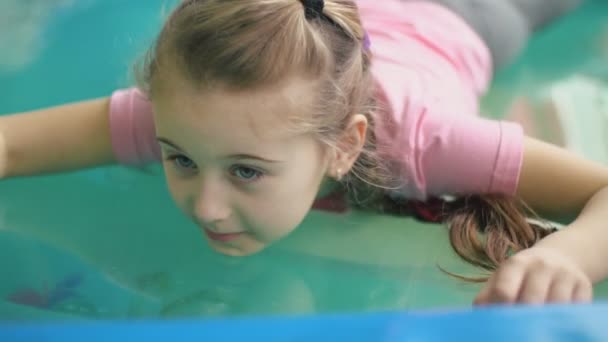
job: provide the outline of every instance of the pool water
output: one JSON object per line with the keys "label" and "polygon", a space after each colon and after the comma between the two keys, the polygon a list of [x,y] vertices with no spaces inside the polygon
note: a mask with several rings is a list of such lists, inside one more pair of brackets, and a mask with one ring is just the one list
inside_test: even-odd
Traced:
{"label": "pool water", "polygon": [[[478,271],[457,259],[449,247],[445,227],[419,223],[411,219],[354,212],[342,216],[313,211],[295,233],[257,256],[234,259],[213,253],[207,246],[198,229],[178,212],[166,191],[160,167],[142,170],[108,167],[67,174],[0,181],[0,319],[35,320],[76,319],[82,318],[203,317],[422,309],[469,307],[480,285],[467,284],[440,273],[437,264],[454,272],[476,275]],[[110,94],[114,89],[131,85],[130,67],[150,43],[161,22],[163,9],[171,5],[162,0],[123,1],[119,0],[4,0],[0,5],[0,18],[12,20],[0,37],[0,113],[10,113]],[[485,113],[499,118],[516,95],[541,96],[543,89],[576,73],[608,81],[608,4],[599,0],[589,2],[574,14],[535,37],[519,61],[499,74],[491,93],[482,101]],[[596,286],[596,299],[608,299],[608,282]]]}

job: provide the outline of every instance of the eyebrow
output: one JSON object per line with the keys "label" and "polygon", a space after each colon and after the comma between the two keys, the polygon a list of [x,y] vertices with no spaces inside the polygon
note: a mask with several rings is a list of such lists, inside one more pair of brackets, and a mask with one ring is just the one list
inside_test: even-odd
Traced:
{"label": "eyebrow", "polygon": [[164,144],[169,146],[177,150],[183,151],[183,149],[181,148],[176,144],[172,142],[168,139],[161,137],[157,137],[157,141]]}
{"label": "eyebrow", "polygon": [[[249,154],[244,154],[235,154],[229,155],[224,158],[229,159],[233,159],[238,160],[245,159],[256,160],[268,163],[281,163],[282,161],[268,159],[253,155]],[[174,143],[168,139],[161,137],[157,137],[157,141],[170,147],[176,150],[183,152],[184,150]]]}

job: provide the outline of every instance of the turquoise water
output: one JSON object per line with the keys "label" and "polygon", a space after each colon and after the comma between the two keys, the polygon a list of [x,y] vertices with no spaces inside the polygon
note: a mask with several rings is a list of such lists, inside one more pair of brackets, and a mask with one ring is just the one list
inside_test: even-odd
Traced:
{"label": "turquoise water", "polygon": [[[475,270],[459,261],[449,249],[445,227],[421,224],[405,218],[356,213],[340,216],[313,212],[294,234],[259,255],[247,258],[226,258],[210,251],[197,229],[176,210],[165,188],[160,168],[152,168],[144,172],[118,167],[109,167],[68,174],[2,181],[0,185],[0,299],[0,318],[26,320],[74,319],[78,318],[205,317],[407,309],[468,307],[479,287],[446,277],[436,268],[437,264],[454,271],[474,274]],[[0,3],[0,13],[16,13],[14,25],[0,34],[0,113],[10,113],[82,99],[108,95],[113,89],[130,85],[130,65],[142,53],[160,26],[163,0],[122,1],[118,0],[44,0],[24,2],[16,0]],[[598,78],[608,77],[605,60],[608,53],[608,7],[601,1],[590,1],[584,8],[535,38],[520,61],[499,75],[492,91],[483,103],[488,115],[500,116],[515,95],[533,93],[572,74],[582,72]],[[608,298],[608,285],[596,287],[596,298]]]}

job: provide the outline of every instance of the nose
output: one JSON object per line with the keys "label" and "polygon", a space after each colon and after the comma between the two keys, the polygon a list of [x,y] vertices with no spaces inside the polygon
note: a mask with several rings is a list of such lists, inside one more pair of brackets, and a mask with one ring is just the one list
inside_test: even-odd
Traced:
{"label": "nose", "polygon": [[201,182],[195,203],[194,213],[200,223],[212,225],[225,220],[230,216],[231,212],[230,205],[228,199],[228,189],[225,188],[221,181],[215,180],[207,180],[202,182]]}

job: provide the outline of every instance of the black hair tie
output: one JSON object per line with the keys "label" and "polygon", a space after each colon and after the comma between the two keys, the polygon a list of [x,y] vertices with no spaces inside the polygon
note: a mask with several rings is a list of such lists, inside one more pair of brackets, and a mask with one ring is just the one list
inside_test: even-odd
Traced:
{"label": "black hair tie", "polygon": [[[316,19],[323,19],[329,22],[335,26],[343,30],[341,31],[348,35],[341,26],[335,23],[330,17],[326,16],[323,12],[325,3],[324,0],[300,0],[303,5],[305,9],[305,16],[307,20]],[[369,36],[365,31],[362,44],[365,51],[369,51],[371,44]]]}
{"label": "black hair tie", "polygon": [[324,0],[301,0],[305,8],[305,13],[306,19],[311,20],[309,19],[321,18],[323,15],[324,4]]}

